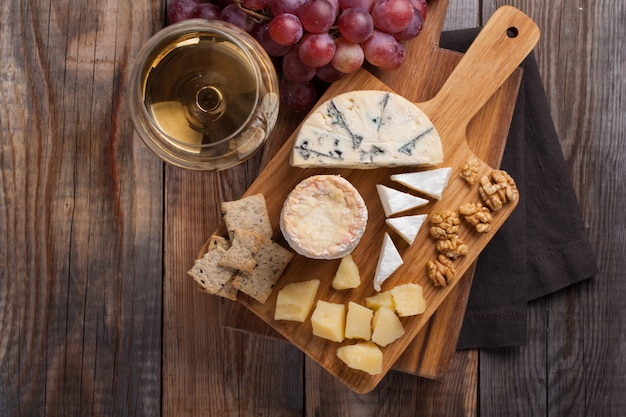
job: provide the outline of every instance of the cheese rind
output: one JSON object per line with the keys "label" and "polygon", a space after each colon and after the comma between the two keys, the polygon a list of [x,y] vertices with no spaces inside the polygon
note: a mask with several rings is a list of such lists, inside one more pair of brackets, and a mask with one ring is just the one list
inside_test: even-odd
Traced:
{"label": "cheese rind", "polygon": [[367,224],[368,210],[361,196],[353,185],[341,176],[335,175],[314,175],[300,182],[291,192],[284,203],[280,218],[280,228],[288,244],[299,254],[314,259],[337,259],[351,253],[358,243],[364,232]]}
{"label": "cheese rind", "polygon": [[451,166],[437,169],[416,172],[395,174],[391,175],[391,180],[397,182],[434,199],[441,200],[443,192],[447,186],[452,170]]}
{"label": "cheese rind", "polygon": [[429,203],[429,200],[409,194],[381,184],[377,184],[376,186],[383,209],[387,217],[416,208],[421,207]]}
{"label": "cheese rind", "polygon": [[362,90],[343,93],[332,98],[319,105],[305,120],[297,133],[290,159],[291,166],[304,168],[311,167],[374,168],[396,166],[428,166],[440,164],[443,160],[443,150],[441,140],[437,131],[427,116],[414,104],[397,94],[384,91],[370,90]]}

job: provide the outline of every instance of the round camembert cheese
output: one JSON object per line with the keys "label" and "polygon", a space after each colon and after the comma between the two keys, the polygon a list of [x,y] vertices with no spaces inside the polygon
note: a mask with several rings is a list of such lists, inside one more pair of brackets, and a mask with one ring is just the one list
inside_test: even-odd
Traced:
{"label": "round camembert cheese", "polygon": [[287,242],[297,254],[316,259],[338,259],[352,252],[361,238],[366,228],[368,213],[366,205],[358,191],[349,181],[338,175],[316,175],[308,178],[299,183],[291,192],[284,203],[280,219],[280,228]]}

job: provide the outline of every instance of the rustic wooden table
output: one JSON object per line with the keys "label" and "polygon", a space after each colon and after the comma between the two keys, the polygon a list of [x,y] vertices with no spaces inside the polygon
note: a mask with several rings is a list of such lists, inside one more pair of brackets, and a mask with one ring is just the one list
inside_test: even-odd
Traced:
{"label": "rustic wooden table", "polygon": [[[227,301],[200,294],[186,272],[207,236],[220,222],[219,202],[240,197],[263,163],[262,154],[242,166],[220,173],[190,172],[164,165],[142,145],[133,131],[123,96],[130,64],[141,45],[164,24],[165,1],[95,2],[0,0],[0,416],[9,416],[422,416],[491,415],[614,416],[625,415],[626,363],[626,311],[623,307],[626,290],[625,156],[626,86],[626,2],[532,0],[490,1],[450,0],[445,29],[474,27],[486,21],[496,8],[507,3],[527,12],[543,30],[536,54],[565,157],[601,271],[594,279],[530,304],[528,318],[529,342],[522,348],[457,352],[446,374],[437,381],[392,371],[371,394],[355,395],[290,344],[223,327]],[[285,131],[296,126],[298,119],[281,116]]]}

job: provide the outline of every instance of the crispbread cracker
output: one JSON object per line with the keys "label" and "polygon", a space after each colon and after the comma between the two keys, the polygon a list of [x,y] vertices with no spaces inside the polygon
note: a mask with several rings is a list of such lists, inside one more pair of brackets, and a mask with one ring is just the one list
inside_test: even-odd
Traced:
{"label": "crispbread cracker", "polygon": [[232,280],[232,286],[242,292],[250,296],[261,303],[265,303],[269,297],[275,285],[279,279],[287,265],[293,257],[293,253],[272,241],[270,241],[263,246],[256,255],[256,264],[251,272],[247,272],[239,271]]}
{"label": "crispbread cracker", "polygon": [[231,281],[235,272],[234,270],[220,266],[219,264],[224,255],[227,251],[220,246],[216,246],[203,255],[203,257],[195,260],[193,267],[187,273],[207,292],[211,294],[217,294],[227,283]]}
{"label": "crispbread cracker", "polygon": [[234,276],[226,283],[225,284],[215,295],[235,301],[237,300],[237,298],[238,290],[232,286],[232,283]]}
{"label": "crispbread cracker", "polygon": [[229,268],[245,272],[251,272],[255,268],[256,262],[255,257],[261,248],[269,243],[270,239],[263,236],[255,232],[239,228],[235,228],[231,246],[222,257],[219,263],[220,266]]}
{"label": "crispbread cracker", "polygon": [[272,238],[273,232],[267,210],[265,199],[263,194],[256,194],[241,199],[222,203],[221,208],[224,221],[231,241],[234,240],[234,232],[237,228],[255,232],[269,239]]}
{"label": "crispbread cracker", "polygon": [[229,239],[218,235],[212,235],[209,241],[207,251],[210,251],[216,249],[217,247],[221,247],[222,249],[226,250],[230,248],[231,244]]}

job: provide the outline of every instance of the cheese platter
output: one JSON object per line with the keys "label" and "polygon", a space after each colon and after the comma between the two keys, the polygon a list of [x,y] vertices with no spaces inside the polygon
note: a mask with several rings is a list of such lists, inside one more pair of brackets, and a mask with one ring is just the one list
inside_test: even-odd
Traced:
{"label": "cheese platter", "polygon": [[[354,185],[368,206],[369,215],[365,231],[351,255],[360,272],[362,284],[354,289],[337,291],[330,286],[340,260],[311,259],[297,254],[289,263],[269,298],[263,303],[240,293],[237,300],[285,338],[297,346],[355,392],[368,393],[376,386],[459,281],[452,278],[444,287],[434,285],[428,275],[427,263],[437,258],[436,244],[427,227],[420,228],[412,243],[407,242],[388,225],[388,218],[378,192],[379,186],[398,188],[404,187],[392,181],[392,176],[430,169],[423,168],[398,167],[367,169],[315,167],[298,169],[289,164],[299,130],[295,131],[246,192],[244,196],[264,195],[271,224],[274,231],[273,239],[288,248],[279,226],[283,203],[294,187],[303,180],[315,175],[339,175]],[[416,104],[436,128],[443,146],[443,159],[438,167],[450,169],[447,185],[440,199],[430,199],[427,204],[414,210],[411,214],[431,216],[449,210],[456,210],[463,205],[480,201],[478,184],[471,185],[460,175],[468,162],[473,160],[478,178],[492,176],[494,170],[474,155],[467,145],[466,130],[470,120],[534,47],[539,37],[539,30],[529,18],[514,8],[506,6],[496,11],[445,84],[431,100]],[[383,241],[389,236],[393,239],[403,262],[381,285],[383,291],[409,283],[421,284],[426,302],[425,311],[418,315],[401,318],[405,334],[394,342],[382,348],[382,370],[374,375],[350,368],[337,357],[337,349],[352,342],[334,342],[314,335],[311,321],[293,322],[274,319],[277,293],[288,284],[316,279],[321,280],[316,296],[318,300],[346,305],[350,302],[365,304],[365,299],[377,293],[373,281]],[[461,277],[516,206],[518,199],[514,199],[494,213],[490,231],[479,234],[465,224],[459,233],[468,248],[467,254],[454,260],[455,277]],[[392,92],[390,88],[364,69],[330,86],[319,102],[322,103],[345,92],[358,91]]]}

